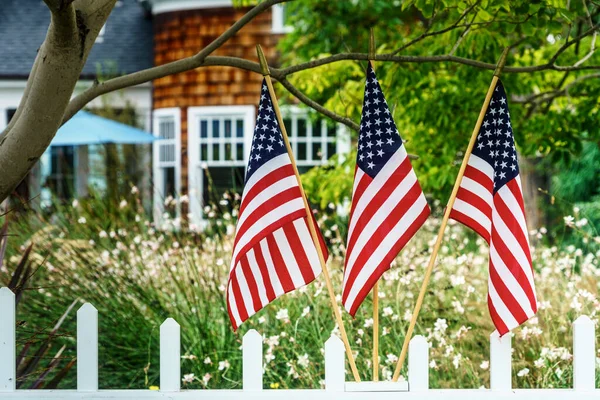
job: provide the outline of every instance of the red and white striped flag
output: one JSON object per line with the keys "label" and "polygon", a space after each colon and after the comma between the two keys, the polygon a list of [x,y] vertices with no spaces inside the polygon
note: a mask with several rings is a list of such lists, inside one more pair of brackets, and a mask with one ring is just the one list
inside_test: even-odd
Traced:
{"label": "red and white striped flag", "polygon": [[346,310],[353,316],[364,299],[384,272],[390,268],[390,264],[404,246],[422,225],[431,212],[415,174],[372,67],[369,62],[366,82],[358,145],[357,162],[355,173],[344,275],[342,301]]}
{"label": "red and white striped flag", "polygon": [[298,182],[293,169],[273,107],[267,84],[263,82],[258,115],[246,175],[236,232],[227,291],[227,308],[234,330],[247,319],[279,296],[310,283],[321,273],[321,264],[307,224],[307,216],[316,228],[325,260],[329,254],[313,216],[307,214]]}
{"label": "red and white striped flag", "polygon": [[505,90],[502,83],[498,81],[465,171],[450,217],[473,229],[490,244],[489,258],[488,307],[494,324],[500,335],[503,335],[532,317],[537,312],[537,304],[523,198],[516,151]]}

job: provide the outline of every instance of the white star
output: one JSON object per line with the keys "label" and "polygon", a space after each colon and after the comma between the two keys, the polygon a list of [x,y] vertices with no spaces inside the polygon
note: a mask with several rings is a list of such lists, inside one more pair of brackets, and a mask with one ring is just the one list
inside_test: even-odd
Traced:
{"label": "white star", "polygon": [[507,167],[507,164],[504,160],[501,164],[501,168],[503,169]]}
{"label": "white star", "polygon": [[492,135],[492,134],[490,130],[486,130],[484,134],[487,138],[488,137]]}
{"label": "white star", "polygon": [[390,119],[389,117],[385,119],[385,123],[387,124],[391,124],[391,117]]}
{"label": "white star", "polygon": [[509,147],[510,146],[510,142],[509,141],[505,141],[504,144],[505,147]]}
{"label": "white star", "polygon": [[375,115],[376,115],[378,116],[381,112],[377,107],[374,111]]}
{"label": "white star", "polygon": [[384,112],[389,115],[390,114],[390,110],[386,108],[385,108]]}
{"label": "white star", "polygon": [[262,94],[261,96],[261,100],[264,100],[266,96],[264,95],[266,94]]}
{"label": "white star", "polygon": [[260,139],[261,141],[265,139],[267,137],[263,134],[262,133],[259,137],[259,141]]}
{"label": "white star", "polygon": [[366,121],[365,122],[365,126],[368,128],[370,128],[371,124],[372,123],[368,120]]}
{"label": "white star", "polygon": [[486,119],[483,124],[484,128],[487,128],[489,125],[489,123]]}
{"label": "white star", "polygon": [[274,136],[269,136],[269,139],[268,139],[272,144],[275,140]]}
{"label": "white star", "polygon": [[270,121],[271,119],[270,114],[269,116],[268,114],[264,116],[265,120]]}
{"label": "white star", "polygon": [[383,156],[384,152],[383,150],[378,150],[377,153],[378,156]]}
{"label": "white star", "polygon": [[378,94],[380,91],[376,86],[373,90],[373,93]]}
{"label": "white star", "polygon": [[495,157],[495,152],[494,151],[490,151],[490,157]]}
{"label": "white star", "polygon": [[281,140],[280,139],[278,143],[281,145],[279,146],[282,146],[284,145],[284,142]]}
{"label": "white star", "polygon": [[257,147],[258,150],[262,150],[264,148],[262,144],[259,143]]}
{"label": "white star", "polygon": [[377,129],[375,133],[377,136],[381,136],[382,132],[381,129]]}
{"label": "white star", "polygon": [[375,123],[378,127],[381,123],[381,120],[380,119],[376,119],[375,122]]}
{"label": "white star", "polygon": [[500,172],[499,176],[501,180],[502,179],[505,179],[506,175],[506,173],[504,172]]}
{"label": "white star", "polygon": [[274,149],[273,148],[271,145],[267,145],[266,150],[270,152]]}
{"label": "white star", "polygon": [[267,109],[269,112],[273,111],[273,108],[269,105],[267,108]]}
{"label": "white star", "polygon": [[381,101],[377,98],[376,97],[373,101],[374,103],[378,105],[380,102]]}
{"label": "white star", "polygon": [[383,141],[381,140],[377,140],[376,143],[376,145],[381,147],[383,143]]}
{"label": "white star", "polygon": [[[261,126],[261,129],[264,131],[268,129],[268,126],[265,124]],[[264,135],[262,135],[263,137],[264,139]]]}
{"label": "white star", "polygon": [[394,142],[392,138],[388,138],[387,141],[386,141],[388,145],[392,145]]}
{"label": "white star", "polygon": [[500,108],[499,111],[499,112],[501,115],[505,113],[505,109],[504,108]]}
{"label": "white star", "polygon": [[506,102],[506,98],[501,98],[500,100],[501,104],[505,104]]}
{"label": "white star", "polygon": [[372,158],[373,157],[373,153],[369,151],[367,154],[368,159],[369,158]]}
{"label": "white star", "polygon": [[364,155],[362,154],[359,155],[359,160],[362,161],[364,160]]}
{"label": "white star", "polygon": [[516,170],[516,166],[513,164],[511,164],[510,168],[512,169],[510,170],[514,170],[512,171]]}
{"label": "white star", "polygon": [[509,156],[509,153],[506,151],[505,150],[502,154],[503,158],[505,158]]}
{"label": "white star", "polygon": [[267,85],[263,85],[262,87],[262,91],[267,91],[268,89]]}
{"label": "white star", "polygon": [[478,149],[482,149],[484,147],[483,143],[480,142],[478,145]]}
{"label": "white star", "polygon": [[369,162],[368,164],[368,168],[373,169],[374,165],[374,164],[373,162]]}
{"label": "white star", "polygon": [[391,127],[386,129],[386,134],[390,134],[390,136],[393,132],[392,128]]}
{"label": "white star", "polygon": [[366,117],[368,118],[370,115],[371,114],[369,110],[365,108],[364,112],[363,112]]}
{"label": "white star", "polygon": [[372,146],[373,145],[372,142],[367,142],[366,146],[370,149]]}
{"label": "white star", "polygon": [[255,155],[255,160],[257,161],[261,159],[261,156],[258,154]]}
{"label": "white star", "polygon": [[491,109],[490,112],[494,117],[496,113],[496,110],[495,109]]}
{"label": "white star", "polygon": [[487,146],[491,147],[492,145],[493,147],[493,143],[490,139],[490,141],[488,141]]}

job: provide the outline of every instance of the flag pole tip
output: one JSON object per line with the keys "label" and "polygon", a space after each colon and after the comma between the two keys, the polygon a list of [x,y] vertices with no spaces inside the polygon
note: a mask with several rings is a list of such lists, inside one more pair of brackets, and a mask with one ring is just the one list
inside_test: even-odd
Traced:
{"label": "flag pole tip", "polygon": [[258,44],[257,43],[256,48],[258,57],[261,69],[262,76],[266,76],[270,75],[270,72],[266,58],[262,49],[260,45]]}
{"label": "flag pole tip", "polygon": [[371,26],[370,31],[369,44],[368,55],[368,59],[370,60],[374,60],[376,52],[375,45],[374,30]]}
{"label": "flag pole tip", "polygon": [[506,63],[507,56],[510,49],[510,47],[505,47],[501,56],[497,64],[497,66],[493,75],[499,77]]}

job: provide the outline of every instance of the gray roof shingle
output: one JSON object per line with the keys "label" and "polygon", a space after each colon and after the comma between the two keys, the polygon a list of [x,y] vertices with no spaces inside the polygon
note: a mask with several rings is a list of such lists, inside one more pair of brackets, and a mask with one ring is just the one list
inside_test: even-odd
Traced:
{"label": "gray roof shingle", "polygon": [[[95,77],[100,70],[102,74],[124,74],[151,67],[153,63],[153,40],[152,21],[138,0],[120,0],[108,19],[104,29],[103,39],[95,44],[82,72],[82,78]],[[50,12],[41,0],[2,0],[0,6],[0,79],[23,79],[28,76],[38,49],[44,40],[50,19]]]}

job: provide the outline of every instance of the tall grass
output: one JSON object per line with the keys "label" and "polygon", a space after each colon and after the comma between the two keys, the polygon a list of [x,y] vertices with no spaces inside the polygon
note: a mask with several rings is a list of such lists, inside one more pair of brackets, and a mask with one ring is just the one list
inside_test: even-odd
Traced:
{"label": "tall grass", "polygon": [[[273,388],[318,388],[324,383],[323,346],[327,338],[337,331],[322,278],[307,286],[276,301],[233,332],[228,319],[224,297],[236,214],[225,213],[219,221],[219,234],[205,235],[185,230],[157,230],[146,217],[134,189],[131,197],[114,206],[95,199],[58,208],[51,217],[36,216],[11,225],[15,235],[9,241],[7,269],[0,274],[10,273],[19,254],[31,242],[36,244],[30,257],[40,268],[32,280],[36,289],[25,293],[17,318],[36,328],[51,327],[73,301],[90,302],[99,310],[100,348],[100,383],[102,388],[147,388],[158,385],[158,328],[165,318],[172,317],[181,325],[183,384],[190,388],[241,388],[241,338],[248,329],[255,328],[265,337],[265,386]],[[418,322],[416,333],[425,335],[431,344],[430,382],[433,388],[474,388],[489,385],[489,335],[493,330],[487,309],[487,245],[469,231],[451,223]],[[599,274],[596,241],[588,240],[584,248],[539,246],[532,250],[540,305],[538,316],[514,332],[513,377],[515,387],[569,387],[572,383],[572,365],[571,322],[584,312],[596,322],[600,303],[597,298]],[[381,377],[390,379],[416,298],[439,221],[433,216],[401,253],[380,283]],[[369,296],[353,320],[345,313],[344,318],[363,379],[370,379],[372,338],[371,300]],[[340,230],[342,222],[330,218],[322,223],[332,251],[328,264],[336,290],[340,294],[344,248]],[[75,350],[75,319],[73,313],[65,321],[57,345],[66,345],[64,357],[73,357]],[[75,387],[75,374],[72,370],[61,386]],[[532,240],[542,244],[546,230],[532,232]],[[582,227],[569,220],[566,229],[576,234]],[[170,220],[173,225],[180,226],[182,222]]]}

